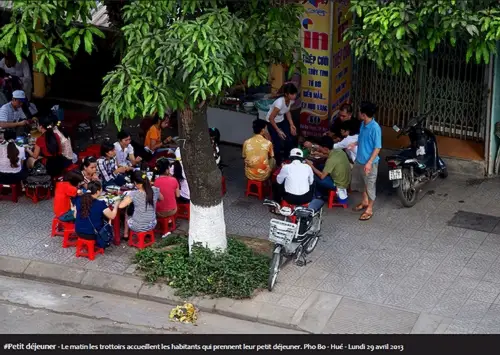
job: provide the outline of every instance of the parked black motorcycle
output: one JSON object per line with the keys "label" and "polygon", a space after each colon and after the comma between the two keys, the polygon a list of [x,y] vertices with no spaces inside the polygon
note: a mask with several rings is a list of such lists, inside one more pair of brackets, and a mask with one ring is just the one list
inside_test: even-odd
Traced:
{"label": "parked black motorcycle", "polygon": [[415,205],[418,199],[418,194],[421,187],[426,183],[430,181],[434,181],[437,177],[446,178],[448,175],[447,168],[443,160],[439,157],[437,143],[434,133],[425,127],[424,122],[428,113],[411,119],[408,124],[403,130],[394,125],[393,129],[398,133],[398,138],[403,135],[408,135],[411,143],[410,147],[402,150],[398,154],[389,156],[386,159],[389,169],[389,180],[393,182],[393,187],[396,188],[398,196],[405,207],[411,207]]}

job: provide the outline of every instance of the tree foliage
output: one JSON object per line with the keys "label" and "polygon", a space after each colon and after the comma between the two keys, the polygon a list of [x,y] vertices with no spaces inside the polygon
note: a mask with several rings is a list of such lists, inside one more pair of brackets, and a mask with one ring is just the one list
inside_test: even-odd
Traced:
{"label": "tree foliage", "polygon": [[496,0],[351,0],[351,10],[357,17],[356,23],[347,31],[347,35],[356,57],[366,58],[375,62],[380,69],[387,67],[396,73],[403,70],[410,75],[414,67],[427,51],[433,52],[439,44],[448,43],[454,46],[461,40],[467,45],[466,58],[468,62],[472,57],[476,63],[489,63],[490,56],[496,53],[496,45],[500,38],[500,2]]}
{"label": "tree foliage", "polygon": [[10,23],[2,27],[0,33],[0,51],[5,52],[9,50],[14,52],[19,62],[23,56],[28,56],[32,41],[39,44],[35,50],[36,59],[34,64],[36,69],[47,75],[54,75],[58,62],[70,67],[70,59],[82,47],[89,55],[94,47],[94,36],[104,38],[104,34],[96,27],[91,24],[91,13],[98,6],[95,0],[47,0],[43,1],[33,0],[14,0],[11,8],[12,14]]}
{"label": "tree foliage", "polygon": [[240,2],[226,0],[144,1],[128,1],[123,8],[124,26],[122,30],[126,43],[126,49],[120,65],[104,78],[103,100],[100,112],[104,119],[113,119],[119,128],[123,119],[141,117],[157,112],[162,116],[166,109],[194,108],[202,102],[212,100],[224,93],[226,89],[245,80],[250,87],[269,82],[269,66],[274,63],[295,64],[294,53],[301,52],[299,37],[300,23],[297,19],[303,9],[295,3],[276,6],[269,0],[255,0]]}

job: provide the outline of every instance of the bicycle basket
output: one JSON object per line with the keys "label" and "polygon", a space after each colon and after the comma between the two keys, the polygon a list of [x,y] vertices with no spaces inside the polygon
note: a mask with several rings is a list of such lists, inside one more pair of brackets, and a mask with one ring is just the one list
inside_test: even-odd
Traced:
{"label": "bicycle basket", "polygon": [[276,219],[271,219],[270,223],[269,240],[277,244],[284,245],[291,243],[294,238],[296,234],[297,228],[297,224],[292,223]]}

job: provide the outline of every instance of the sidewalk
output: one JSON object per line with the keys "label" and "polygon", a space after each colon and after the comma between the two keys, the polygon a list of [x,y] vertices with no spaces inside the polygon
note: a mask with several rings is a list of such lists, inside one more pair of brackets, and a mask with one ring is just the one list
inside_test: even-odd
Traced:
{"label": "sidewalk", "polygon": [[[464,177],[450,175],[448,179],[431,184],[413,209],[404,209],[390,189],[382,163],[375,213],[371,221],[359,222],[359,214],[343,209],[325,210],[321,240],[305,268],[287,264],[278,277],[278,284],[273,292],[261,291],[254,299],[245,301],[194,299],[194,303],[202,310],[318,333],[500,333],[500,224],[500,204],[500,180],[470,180]],[[61,249],[60,238],[50,238],[52,200],[35,205],[24,198],[17,204],[0,201],[0,224],[3,229],[0,255],[26,259],[0,259],[0,270],[19,276],[49,280],[118,293],[170,303],[180,302],[168,287],[149,287],[133,276],[132,257],[135,251],[124,245],[113,247],[93,262],[75,258],[73,249]],[[267,238],[270,215],[258,200],[244,197],[245,182],[239,148],[222,146],[222,156],[230,167],[225,170],[229,190],[224,201],[228,234]],[[360,197],[353,193],[352,204]]]}

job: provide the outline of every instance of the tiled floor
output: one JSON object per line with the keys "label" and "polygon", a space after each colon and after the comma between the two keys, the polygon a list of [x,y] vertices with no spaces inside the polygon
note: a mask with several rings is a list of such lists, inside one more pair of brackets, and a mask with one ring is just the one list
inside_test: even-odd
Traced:
{"label": "tiled floor", "polygon": [[[469,181],[466,177],[452,176],[443,181],[438,180],[427,187],[416,206],[410,209],[403,208],[389,186],[381,165],[378,197],[374,216],[370,222],[358,222],[359,214],[343,209],[325,210],[322,239],[304,268],[288,264],[279,275],[277,288],[271,293],[263,291],[252,301],[272,304],[285,310],[298,309],[311,297],[318,297],[318,293],[343,296],[342,301],[325,325],[324,332],[348,331],[361,332],[409,332],[418,317],[429,316],[438,326],[435,331],[457,333],[500,333],[500,235],[448,226],[449,222],[459,210],[500,217],[500,179]],[[92,262],[74,257],[74,248],[62,249],[60,238],[50,238],[50,226],[52,215],[52,201],[44,201],[36,205],[24,198],[17,204],[7,201],[0,202],[0,224],[2,228],[0,254],[41,260],[122,274],[130,265],[134,251],[127,246],[112,247],[101,257]],[[266,238],[270,216],[259,200],[244,197],[243,163],[238,148],[222,146],[222,156],[230,167],[225,170],[228,188],[224,201],[228,233],[262,238]],[[387,318],[385,322],[378,322],[368,313]],[[358,193],[353,193],[352,202],[359,198]],[[394,325],[400,321],[399,329]]]}

